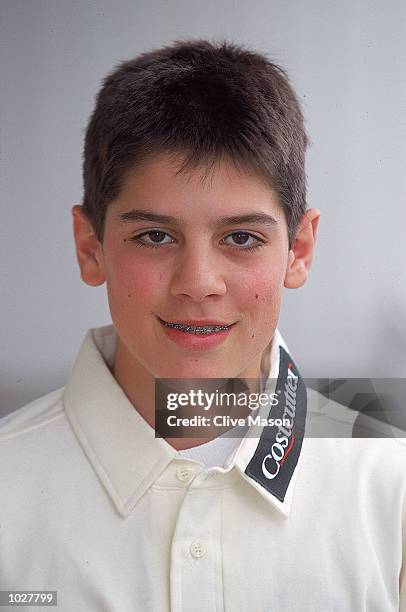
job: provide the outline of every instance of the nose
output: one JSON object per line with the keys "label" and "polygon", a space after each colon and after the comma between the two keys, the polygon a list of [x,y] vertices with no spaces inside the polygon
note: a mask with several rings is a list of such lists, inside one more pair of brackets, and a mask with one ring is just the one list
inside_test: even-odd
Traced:
{"label": "nose", "polygon": [[224,278],[224,273],[221,267],[216,253],[212,251],[213,247],[209,245],[200,243],[192,245],[185,246],[179,255],[174,272],[171,279],[170,288],[171,292],[175,297],[182,298],[188,298],[199,303],[209,296],[223,296],[226,292],[226,284]]}

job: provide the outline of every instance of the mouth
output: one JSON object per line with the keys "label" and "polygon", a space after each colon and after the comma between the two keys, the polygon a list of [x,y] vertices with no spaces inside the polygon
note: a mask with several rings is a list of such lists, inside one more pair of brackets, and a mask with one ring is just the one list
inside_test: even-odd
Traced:
{"label": "mouth", "polygon": [[208,335],[213,334],[230,329],[234,324],[227,324],[223,322],[215,321],[205,321],[191,320],[171,322],[158,318],[165,327],[177,330],[178,331],[190,334],[201,335]]}

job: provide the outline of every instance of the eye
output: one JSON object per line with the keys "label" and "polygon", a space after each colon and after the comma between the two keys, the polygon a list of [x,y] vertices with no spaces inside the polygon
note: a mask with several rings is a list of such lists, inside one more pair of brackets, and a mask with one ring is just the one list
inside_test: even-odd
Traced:
{"label": "eye", "polygon": [[[174,240],[170,235],[163,231],[159,230],[150,230],[152,231],[145,232],[136,236],[131,237],[130,240],[139,244],[140,245],[154,248],[163,245],[171,244]],[[166,237],[170,240],[165,240]]]}
{"label": "eye", "polygon": [[[264,241],[254,235],[247,232],[234,232],[230,234],[223,239],[223,242],[227,244],[233,248],[239,248],[242,250],[252,250],[263,245]],[[234,242],[227,242],[227,238],[232,238]]]}

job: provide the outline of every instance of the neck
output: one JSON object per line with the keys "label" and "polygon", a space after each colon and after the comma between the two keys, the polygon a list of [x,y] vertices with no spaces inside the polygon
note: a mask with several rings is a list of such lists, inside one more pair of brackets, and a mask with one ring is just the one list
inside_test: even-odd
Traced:
{"label": "neck", "polygon": [[[131,354],[118,335],[114,363],[112,370],[113,375],[134,407],[141,416],[151,427],[155,429],[155,379],[150,372],[143,367]],[[251,364],[245,372],[250,374],[235,377],[252,379],[249,388],[249,392],[258,392],[261,368],[265,376],[269,375],[269,351],[265,350],[256,360],[256,364]],[[186,438],[177,438],[165,437],[166,442],[177,450],[181,450],[194,447],[214,439],[224,432],[215,427],[208,428],[206,437]]]}

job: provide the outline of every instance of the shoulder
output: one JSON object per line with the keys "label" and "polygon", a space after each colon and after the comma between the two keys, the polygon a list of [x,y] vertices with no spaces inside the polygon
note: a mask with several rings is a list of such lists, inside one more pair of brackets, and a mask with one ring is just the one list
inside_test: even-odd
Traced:
{"label": "shoulder", "polygon": [[[387,499],[403,498],[406,504],[406,432],[372,417],[364,417],[362,428],[356,427],[359,413],[308,388],[308,410],[304,444],[310,454],[310,463],[313,471],[317,474],[324,473],[333,481],[340,478],[357,484],[359,490],[377,491]],[[347,487],[343,483],[343,490]]]}
{"label": "shoulder", "polygon": [[359,412],[327,397],[313,389],[307,387],[308,409],[306,424],[306,434],[310,437],[320,437],[366,439],[372,440],[385,439],[395,448],[399,448],[400,453],[406,453],[406,431],[390,423]]}
{"label": "shoulder", "polygon": [[40,430],[48,427],[64,417],[64,411],[62,399],[65,387],[61,387],[35,400],[5,416],[0,419],[0,446],[4,443],[34,431],[38,433]]}
{"label": "shoulder", "polygon": [[37,493],[45,488],[53,491],[58,485],[58,481],[66,477],[78,462],[82,465],[82,454],[74,432],[67,417],[63,402],[64,387],[53,391],[0,419],[0,482],[5,483],[9,492],[13,491],[13,495],[23,503],[25,496],[31,495],[32,501]]}

